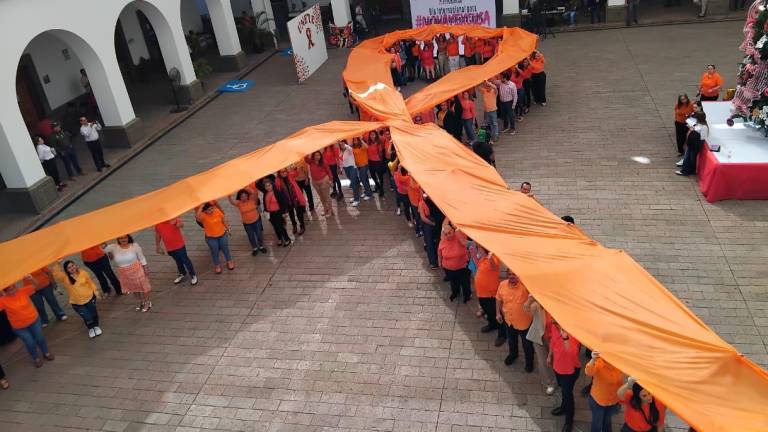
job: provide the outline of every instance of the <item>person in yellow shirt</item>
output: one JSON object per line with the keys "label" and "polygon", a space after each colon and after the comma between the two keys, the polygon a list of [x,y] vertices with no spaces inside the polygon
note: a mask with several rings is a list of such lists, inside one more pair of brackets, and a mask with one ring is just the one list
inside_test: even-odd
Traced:
{"label": "person in yellow shirt", "polygon": [[[72,261],[65,261],[62,266],[63,271],[56,266],[53,266],[53,273],[56,279],[67,291],[72,308],[79,314],[88,330],[89,337],[93,338],[102,334],[103,332],[99,325],[99,318],[95,300],[103,298],[101,293],[98,289],[90,276],[86,271],[82,271],[77,264]],[[57,262],[61,265],[61,259]]]}

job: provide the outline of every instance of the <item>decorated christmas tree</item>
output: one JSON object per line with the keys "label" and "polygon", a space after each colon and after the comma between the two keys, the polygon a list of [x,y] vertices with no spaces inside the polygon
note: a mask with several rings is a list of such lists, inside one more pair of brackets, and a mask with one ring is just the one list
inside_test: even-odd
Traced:
{"label": "decorated christmas tree", "polygon": [[763,129],[768,137],[768,9],[764,0],[758,0],[752,4],[748,12],[744,29],[745,39],[740,48],[745,54],[739,68],[737,89],[732,102],[732,114],[727,124],[733,125],[733,118],[741,118],[748,122],[752,122],[757,127]]}

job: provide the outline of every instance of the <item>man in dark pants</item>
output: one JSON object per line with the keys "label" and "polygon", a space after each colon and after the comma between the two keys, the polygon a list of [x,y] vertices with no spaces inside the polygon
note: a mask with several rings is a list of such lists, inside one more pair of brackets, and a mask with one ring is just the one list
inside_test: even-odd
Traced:
{"label": "man in dark pants", "polygon": [[62,130],[61,125],[57,122],[53,122],[53,133],[49,140],[50,145],[58,152],[57,156],[62,160],[70,181],[73,181],[75,173],[78,175],[83,175],[83,171],[80,165],[72,140],[72,136],[68,133]]}
{"label": "man in dark pants", "polygon": [[496,295],[496,317],[497,321],[506,323],[507,329],[507,340],[509,347],[509,353],[503,362],[508,366],[512,364],[518,356],[518,337],[521,341],[525,358],[525,371],[529,373],[533,371],[534,350],[533,343],[525,337],[533,319],[532,315],[528,312],[523,307],[529,296],[527,289],[512,270],[507,269],[507,279],[499,284],[498,291]]}
{"label": "man in dark pants", "polygon": [[482,246],[477,245],[478,255],[486,254],[478,259],[477,270],[475,276],[475,286],[479,303],[488,320],[488,324],[480,329],[482,333],[489,333],[497,329],[497,335],[494,345],[498,347],[502,345],[507,339],[507,329],[503,322],[498,321],[496,315],[496,296],[499,285],[500,268],[501,263],[497,256],[492,253],[488,253]]}
{"label": "man in dark pants", "polygon": [[86,117],[80,117],[80,134],[83,136],[94,161],[97,171],[101,172],[104,169],[112,166],[105,162],[104,158],[102,145],[100,141],[99,130],[101,130],[101,125],[96,122],[89,122]]}
{"label": "man in dark pants", "polygon": [[110,283],[118,296],[122,294],[120,282],[112,269],[108,258],[99,244],[81,252],[81,257],[84,263],[94,274],[98,280],[105,297],[108,297],[111,291]]}

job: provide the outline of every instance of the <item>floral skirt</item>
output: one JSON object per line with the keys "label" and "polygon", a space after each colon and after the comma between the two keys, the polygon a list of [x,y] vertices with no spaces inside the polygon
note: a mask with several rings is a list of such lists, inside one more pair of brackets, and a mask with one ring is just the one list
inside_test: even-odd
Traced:
{"label": "floral skirt", "polygon": [[126,294],[139,292],[142,293],[146,293],[151,291],[151,287],[149,279],[140,262],[136,261],[128,266],[117,268],[118,274],[123,294]]}

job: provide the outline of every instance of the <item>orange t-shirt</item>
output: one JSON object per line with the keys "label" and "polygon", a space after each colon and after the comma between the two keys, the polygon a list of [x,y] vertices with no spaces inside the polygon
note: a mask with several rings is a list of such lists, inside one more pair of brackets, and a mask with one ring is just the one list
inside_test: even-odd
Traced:
{"label": "orange t-shirt", "polygon": [[723,80],[719,73],[715,72],[710,76],[706,71],[702,76],[699,85],[702,96],[708,96],[710,97],[719,95],[719,89],[712,91],[711,88],[718,87],[723,85]]}
{"label": "orange t-shirt", "polygon": [[[242,221],[245,224],[250,224],[255,222],[259,220],[260,216],[259,211],[257,204],[255,200],[250,198],[246,201],[236,201],[236,204],[240,212]],[[251,195],[256,192],[251,191]]]}
{"label": "orange t-shirt", "polygon": [[451,237],[445,236],[440,240],[438,250],[440,254],[442,266],[444,269],[451,270],[459,270],[466,267],[468,262],[468,252],[466,246],[462,244],[459,238],[460,234],[454,233]]}
{"label": "orange t-shirt", "polygon": [[454,38],[450,39],[447,44],[447,55],[450,56],[459,56],[459,47],[458,40],[455,36]]}
{"label": "orange t-shirt", "polygon": [[485,112],[493,112],[497,110],[497,98],[498,90],[492,87],[483,85],[479,88],[483,98],[483,102]]}
{"label": "orange t-shirt", "polygon": [[479,260],[477,264],[477,270],[475,276],[475,285],[478,298],[491,298],[496,296],[499,285],[500,267],[500,259],[495,255],[486,255]]}
{"label": "orange t-shirt", "polygon": [[[639,431],[648,431],[652,426],[645,419],[650,417],[650,404],[642,403],[641,408],[642,412],[633,408],[630,403],[632,391],[628,390],[625,395],[624,399],[619,402],[624,406],[624,414],[625,422],[632,430]],[[655,426],[664,425],[665,420],[666,406],[657,398],[653,397],[659,414],[659,418]]]}
{"label": "orange t-shirt", "polygon": [[32,277],[36,282],[40,288],[44,288],[51,284],[51,280],[46,272],[47,268],[42,268],[37,270],[30,273]]}
{"label": "orange t-shirt", "polygon": [[5,310],[9,322],[14,329],[20,329],[28,327],[37,320],[38,314],[30,298],[35,292],[34,286],[29,285],[24,285],[22,288],[18,289],[16,293],[12,295],[6,295],[0,296],[0,310]]}
{"label": "orange t-shirt", "polygon": [[502,311],[507,324],[518,330],[524,330],[530,327],[533,318],[532,315],[524,310],[523,305],[527,301],[529,294],[527,289],[520,280],[514,286],[510,286],[509,280],[504,280],[499,284],[496,296],[497,301],[502,301]]}
{"label": "orange t-shirt", "polygon": [[689,116],[694,112],[693,103],[687,103],[689,104],[678,107],[676,103],[674,108],[675,118],[675,122],[684,123]]}
{"label": "orange t-shirt", "polygon": [[601,406],[611,406],[619,403],[618,390],[623,384],[623,375],[621,371],[604,360],[598,357],[594,362],[588,363],[585,369],[586,374],[593,377],[592,385],[590,393],[594,400]]}
{"label": "orange t-shirt", "polygon": [[208,215],[206,212],[202,211],[199,214],[199,220],[202,224],[206,237],[220,237],[224,235],[226,231],[226,227],[224,224],[224,213],[218,208],[214,206],[212,214]]}
{"label": "orange t-shirt", "polygon": [[466,57],[470,57],[474,55],[475,51],[475,44],[476,42],[470,38],[466,37],[464,39],[464,56]]}
{"label": "orange t-shirt", "polygon": [[100,245],[97,245],[81,251],[81,257],[84,262],[94,262],[101,258],[101,257],[105,256],[105,253]]}
{"label": "orange t-shirt", "polygon": [[418,206],[421,200],[422,195],[420,186],[411,175],[408,193],[410,203],[414,206]]}
{"label": "orange t-shirt", "polygon": [[545,59],[543,55],[544,54],[539,53],[539,55],[534,59],[530,60],[530,64],[529,68],[532,74],[533,73],[540,73],[544,71]]}

